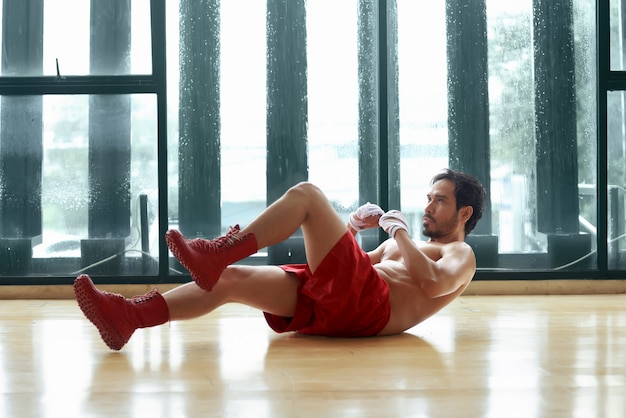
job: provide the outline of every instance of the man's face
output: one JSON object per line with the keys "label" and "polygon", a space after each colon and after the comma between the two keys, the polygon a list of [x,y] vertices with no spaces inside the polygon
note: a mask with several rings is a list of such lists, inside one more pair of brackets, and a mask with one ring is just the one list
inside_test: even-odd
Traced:
{"label": "man's face", "polygon": [[459,213],[456,208],[456,199],[454,193],[454,184],[448,180],[441,180],[433,184],[431,190],[427,195],[428,202],[424,212],[422,228],[423,235],[430,238],[440,238],[450,234],[456,233],[459,225]]}

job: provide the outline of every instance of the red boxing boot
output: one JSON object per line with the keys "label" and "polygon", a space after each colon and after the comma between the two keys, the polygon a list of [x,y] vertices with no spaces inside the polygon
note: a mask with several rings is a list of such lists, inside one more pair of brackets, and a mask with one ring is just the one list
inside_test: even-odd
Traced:
{"label": "red boxing boot", "polygon": [[171,230],[166,233],[166,240],[168,247],[181,264],[186,268],[197,285],[206,291],[211,291],[226,267],[233,263],[257,252],[258,248],[256,238],[252,232],[245,235],[240,234],[238,225],[223,236],[212,240],[200,239],[186,240],[178,230]]}
{"label": "red boxing boot", "polygon": [[[186,241],[189,246],[195,250],[202,251],[206,246],[205,242],[208,240],[201,238],[196,238],[192,239],[187,239]],[[229,227],[229,232],[223,237],[232,237],[240,232],[240,227],[237,223],[234,227],[232,226]]]}
{"label": "red boxing boot", "polygon": [[98,290],[88,275],[83,274],[76,278],[74,285],[74,292],[79,306],[83,313],[96,327],[107,346],[114,350],[120,350],[130,338],[136,329],[149,327],[163,324],[169,321],[169,310],[164,298],[158,292],[156,288],[142,296],[138,296],[128,299],[120,295]]}

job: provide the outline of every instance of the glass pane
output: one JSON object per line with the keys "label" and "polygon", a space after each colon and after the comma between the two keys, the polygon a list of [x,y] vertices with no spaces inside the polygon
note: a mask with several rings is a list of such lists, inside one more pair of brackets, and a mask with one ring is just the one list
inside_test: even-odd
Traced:
{"label": "glass pane", "polygon": [[607,96],[608,114],[607,124],[608,134],[608,241],[609,269],[626,269],[626,137],[625,133],[626,108],[626,92],[609,92]]}
{"label": "glass pane", "polygon": [[410,232],[415,238],[419,238],[421,231],[421,221],[429,187],[429,180],[435,173],[448,166],[448,131],[447,127],[448,111],[445,3],[440,1],[417,2],[409,0],[398,0],[398,51],[399,81],[399,106],[401,161],[401,207],[409,222]]}
{"label": "glass pane", "polygon": [[623,71],[625,67],[626,58],[625,54],[626,50],[626,30],[625,26],[626,20],[626,3],[622,0],[609,0],[610,14],[610,69],[614,71]]}
{"label": "glass pane", "polygon": [[491,199],[495,213],[494,222],[499,244],[499,251],[503,253],[537,252],[546,250],[545,238],[536,234],[536,203],[534,198],[536,162],[534,124],[532,18],[532,1],[505,5],[495,0],[487,3],[489,47],[489,99],[491,142],[491,158],[492,180]]}
{"label": "glass pane", "polygon": [[[42,2],[0,1],[2,13],[2,76],[52,76],[58,73],[62,76],[77,75],[107,75],[148,74],[152,73],[150,14],[150,0],[114,0],[106,1],[66,0],[46,0]],[[22,36],[27,31],[30,36]]]}
{"label": "glass pane", "polygon": [[[572,9],[546,10],[531,2],[514,6],[495,1],[487,1],[490,56],[489,82],[491,146],[492,200],[501,253],[534,253],[536,266],[554,269],[583,269],[595,267],[594,249],[597,224],[596,207],[596,149],[595,34],[595,1],[574,1]],[[560,42],[561,59],[548,58],[538,41],[538,37],[553,44]],[[556,87],[552,80],[561,72],[561,84],[569,87]],[[518,264],[522,267],[527,261],[520,257]],[[567,217],[573,219],[569,224],[560,220]],[[543,252],[547,252],[547,261],[542,260]],[[573,134],[576,140],[567,140]],[[559,63],[551,66],[550,61]]]}
{"label": "glass pane", "polygon": [[266,157],[267,153],[266,126],[266,7],[265,2],[247,0],[243,2],[221,2],[220,65],[220,104],[222,160],[221,170],[222,222],[224,228],[238,223],[244,225],[250,222],[266,204]]}
{"label": "glass pane", "polygon": [[333,0],[307,2],[307,5],[308,111],[309,173],[309,179],[322,189],[340,212],[344,212],[347,220],[348,210],[357,208],[359,201],[359,172],[358,163],[359,149],[358,142],[359,94],[357,4],[357,0],[337,2]]}
{"label": "glass pane", "polygon": [[0,220],[0,256],[3,275],[74,275],[83,271],[95,275],[154,274],[158,273],[158,264],[155,258],[158,254],[157,187],[157,134],[156,97],[152,95],[50,96],[2,97],[0,136],[0,184],[2,192],[2,216]]}

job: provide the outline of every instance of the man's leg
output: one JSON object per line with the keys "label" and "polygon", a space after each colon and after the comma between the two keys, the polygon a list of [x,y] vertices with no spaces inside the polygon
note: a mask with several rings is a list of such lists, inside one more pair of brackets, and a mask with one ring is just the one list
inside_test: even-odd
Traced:
{"label": "man's leg", "polygon": [[230,266],[225,271],[212,292],[205,291],[192,282],[178,287],[161,295],[155,289],[142,296],[127,299],[121,295],[98,290],[87,275],[81,275],[75,280],[74,289],[77,301],[84,314],[97,328],[104,342],[113,350],[120,350],[132,336],[136,329],[160,325],[169,321],[195,318],[207,314],[227,302],[238,302],[279,316],[293,316],[297,300],[298,279],[275,266]]}
{"label": "man's leg", "polygon": [[347,231],[347,223],[342,220],[325,195],[317,186],[307,182],[303,182],[291,188],[279,199],[271,205],[241,231],[242,234],[251,233],[255,235],[259,248],[264,248],[283,241],[287,239],[301,227],[303,232],[307,263],[313,272],[324,258]]}
{"label": "man's leg", "polygon": [[278,243],[288,238],[301,226],[303,232],[307,262],[313,272],[331,249],[347,231],[347,226],[338,215],[322,191],[311,183],[303,182],[291,188],[279,199],[263,211],[260,215],[241,231],[233,230],[225,236],[212,240],[185,240],[177,230],[168,231],[166,239],[171,251],[189,271],[196,283],[205,290],[211,291],[226,266],[255,252],[259,249]]}
{"label": "man's leg", "polygon": [[250,266],[234,265],[226,268],[221,277],[211,292],[205,291],[192,282],[173,289],[163,294],[169,308],[171,321],[184,320],[199,317],[207,314],[227,303],[240,303],[267,312],[282,316],[291,317],[295,312],[299,282],[296,277],[275,266]]}

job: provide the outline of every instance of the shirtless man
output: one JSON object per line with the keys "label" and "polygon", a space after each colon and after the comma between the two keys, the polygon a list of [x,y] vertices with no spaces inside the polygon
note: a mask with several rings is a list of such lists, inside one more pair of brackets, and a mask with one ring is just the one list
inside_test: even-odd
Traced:
{"label": "shirtless man", "polygon": [[[75,279],[74,290],[80,307],[88,318],[98,329],[105,343],[113,350],[120,350],[136,329],[159,325],[169,321],[189,319],[204,315],[227,303],[240,303],[262,310],[270,327],[278,332],[296,331],[305,334],[345,337],[360,337],[398,334],[425,320],[451,302],[464,291],[474,276],[476,265],[474,253],[464,240],[481,217],[486,196],[485,189],[474,177],[452,170],[444,170],[432,179],[423,218],[423,234],[430,239],[426,242],[415,241],[409,236],[407,222],[399,211],[384,212],[376,205],[366,204],[351,214],[347,227],[320,189],[308,182],[296,184],[244,228],[234,227],[225,236],[210,240],[199,239],[187,240],[176,230],[167,231],[166,239],[171,251],[189,271],[194,281],[161,294],[155,289],[145,295],[129,299],[97,289],[86,274]],[[289,238],[300,226],[303,233],[307,264],[279,266],[247,266],[234,263],[264,248]],[[381,226],[391,237],[369,253],[362,251],[354,238],[360,230]]]}

